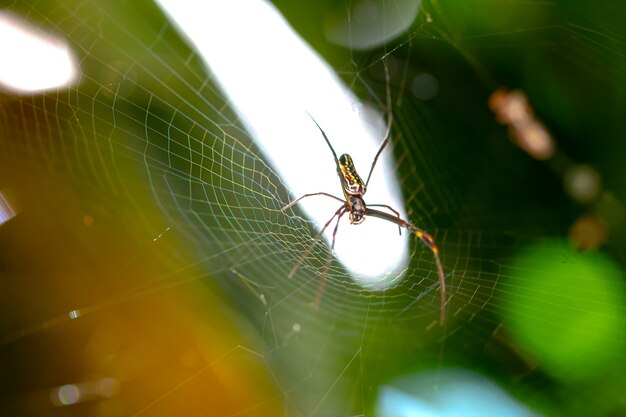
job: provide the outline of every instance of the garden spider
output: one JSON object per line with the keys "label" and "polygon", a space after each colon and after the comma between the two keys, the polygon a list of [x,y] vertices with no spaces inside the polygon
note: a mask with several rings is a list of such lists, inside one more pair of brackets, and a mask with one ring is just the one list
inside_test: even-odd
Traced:
{"label": "garden spider", "polygon": [[[339,223],[343,215],[348,214],[351,224],[359,224],[363,222],[366,216],[376,217],[397,224],[400,234],[402,227],[416,234],[419,239],[432,251],[436,264],[440,286],[441,300],[439,325],[444,325],[445,319],[446,291],[443,267],[439,254],[439,250],[432,236],[423,230],[416,227],[401,218],[398,211],[387,205],[381,204],[366,205],[363,199],[368,184],[374,168],[381,153],[389,141],[392,118],[393,114],[389,113],[387,131],[384,139],[371,165],[367,180],[363,182],[356,170],[352,158],[347,154],[343,154],[338,159],[335,151],[325,133],[314,118],[307,112],[320,131],[332,153],[335,161],[344,196],[342,199],[326,192],[319,192],[306,194],[286,205],[282,210],[285,211],[303,199],[308,197],[321,195],[330,197],[343,203],[328,221],[289,273],[290,278],[294,275],[335,217],[337,221],[333,231],[330,249],[331,254],[334,248],[335,239]],[[385,207],[395,214],[393,215],[370,207]],[[326,271],[331,259],[330,252],[322,283],[324,283]],[[319,299],[319,294],[316,305]]]}

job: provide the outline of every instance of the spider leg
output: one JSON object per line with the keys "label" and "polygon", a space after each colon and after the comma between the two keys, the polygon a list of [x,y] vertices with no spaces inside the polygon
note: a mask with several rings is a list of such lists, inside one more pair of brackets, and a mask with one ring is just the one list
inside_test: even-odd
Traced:
{"label": "spider leg", "polygon": [[345,189],[346,187],[345,180],[343,176],[341,175],[340,164],[336,153],[324,131],[310,113],[306,112],[316,125],[320,131],[324,138],[333,155],[336,164],[337,174],[339,177],[342,188]]}
{"label": "spider leg", "polygon": [[[367,187],[370,179],[375,166],[381,153],[386,146],[389,142],[389,138],[391,126],[390,124],[387,129],[387,132],[385,137],[380,148],[379,149],[372,163],[367,179],[365,184],[367,189]],[[392,120],[392,116],[390,116],[389,119]]]}
{"label": "spider leg", "polygon": [[325,133],[318,123],[317,122],[310,113],[309,114],[307,110],[307,115],[311,118],[318,128],[323,136],[331,151],[335,160],[337,167],[338,171],[339,169],[339,162],[335,151]]}
{"label": "spider leg", "polygon": [[432,252],[436,263],[438,276],[440,284],[441,301],[440,314],[440,325],[444,325],[445,319],[446,296],[445,277],[443,267],[439,253],[439,249],[431,235],[425,231],[414,226],[399,217],[395,217],[390,214],[374,209],[369,209],[367,215],[387,220],[405,228],[416,234],[418,238],[422,241],[425,246],[429,248]]}
{"label": "spider leg", "polygon": [[[378,204],[368,204],[367,207],[384,207],[388,209],[394,213],[398,219],[399,220],[401,220],[399,212],[394,209],[388,205]],[[401,226],[399,223],[398,226],[399,233],[401,236]]]}
{"label": "spider leg", "polygon": [[313,305],[316,311],[319,307],[319,306],[326,281],[327,277],[327,273],[331,263],[332,259],[332,254],[334,247],[336,235],[341,218],[348,210],[346,209],[338,215],[336,224],[333,231],[330,249],[330,251],[327,257],[325,265],[320,282]]}
{"label": "spider leg", "polygon": [[341,202],[345,202],[345,200],[341,199],[340,198],[325,192],[318,192],[316,193],[312,193],[306,194],[295,200],[291,202],[281,209],[281,211],[284,211],[288,209],[297,203],[301,200],[307,197],[313,196],[322,195],[333,198]]}
{"label": "spider leg", "polygon": [[445,277],[441,260],[439,254],[439,249],[434,240],[432,236],[426,232],[414,226],[410,225],[410,229],[419,237],[426,246],[430,248],[433,253],[436,263],[440,284],[441,302],[440,321],[440,325],[443,325],[445,321],[446,287],[445,286]]}
{"label": "spider leg", "polygon": [[315,245],[320,239],[326,229],[330,224],[336,216],[341,216],[346,209],[345,202],[333,215],[327,222],[321,230],[316,236],[313,241],[305,251],[294,266],[288,275],[289,278],[292,278],[299,268],[303,262],[306,257],[308,256]]}
{"label": "spider leg", "polygon": [[387,130],[385,136],[381,145],[379,149],[376,154],[369,171],[365,185],[367,189],[367,187],[371,176],[378,159],[383,150],[389,142],[390,135],[393,119],[393,115],[391,111],[391,95],[389,85],[389,74],[388,67],[386,61],[383,61],[387,83],[387,89],[386,93],[387,105],[388,118],[387,123]]}
{"label": "spider leg", "polygon": [[340,219],[346,213],[350,211],[346,208],[343,212],[340,213],[338,217],[337,222],[333,231],[331,242],[330,250],[331,254],[334,249],[335,241]]}

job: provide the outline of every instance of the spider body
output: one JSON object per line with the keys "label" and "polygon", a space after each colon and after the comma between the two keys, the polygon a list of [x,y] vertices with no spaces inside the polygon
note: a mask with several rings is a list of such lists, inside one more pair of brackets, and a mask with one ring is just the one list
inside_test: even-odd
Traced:
{"label": "spider body", "polygon": [[363,222],[367,213],[367,207],[363,198],[367,188],[365,184],[357,172],[352,159],[349,154],[342,154],[338,160],[338,173],[343,190],[345,202],[345,209],[349,214],[350,224],[359,224]]}
{"label": "spider body", "polygon": [[[363,181],[356,170],[353,160],[348,154],[343,154],[338,159],[335,151],[325,133],[313,117],[309,115],[320,131],[332,153],[336,164],[337,171],[342,187],[344,198],[342,199],[326,192],[320,192],[307,194],[293,201],[284,207],[283,211],[291,207],[304,198],[312,196],[323,195],[342,202],[341,206],[337,209],[333,216],[329,219],[289,273],[289,277],[293,276],[333,220],[337,217],[337,221],[333,231],[329,256],[327,260],[319,290],[314,304],[316,308],[319,304],[321,293],[330,261],[340,220],[347,212],[351,224],[357,225],[363,222],[367,216],[376,217],[388,221],[397,225],[400,232],[404,228],[414,233],[432,252],[435,260],[441,290],[440,324],[443,325],[445,320],[446,289],[443,268],[439,253],[439,249],[431,235],[400,218],[400,213],[388,205],[380,204],[372,204],[368,207],[363,198],[366,192],[368,183],[379,156],[389,141],[392,117],[390,112],[389,115],[387,133],[373,161],[366,182]],[[394,213],[393,215],[370,207],[384,207]]]}
{"label": "spider body", "polygon": [[352,159],[349,154],[344,154],[339,157],[339,171],[338,173],[343,180],[344,193],[347,195],[352,195],[363,196],[366,191],[366,185],[357,172]]}

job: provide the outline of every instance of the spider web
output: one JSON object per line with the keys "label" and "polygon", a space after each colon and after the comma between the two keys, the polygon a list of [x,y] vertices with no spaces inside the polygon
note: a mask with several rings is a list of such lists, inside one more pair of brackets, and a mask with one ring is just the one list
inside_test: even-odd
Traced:
{"label": "spider web", "polygon": [[[423,2],[416,20],[405,33],[367,52],[327,44],[319,28],[325,12],[321,6],[277,4],[294,27],[326,56],[343,80],[362,101],[383,112],[386,88],[391,91],[394,122],[390,149],[409,221],[432,234],[440,247],[446,275],[448,320],[443,328],[437,325],[440,298],[433,254],[416,239],[410,239],[409,265],[384,292],[359,286],[336,259],[329,266],[319,309],[312,308],[329,253],[325,244],[316,244],[293,279],[287,276],[319,229],[302,212],[280,210],[294,197],[204,63],[154,4],[142,1],[124,5],[79,0],[74,2],[12,2],[7,9],[45,31],[66,38],[80,64],[80,80],[71,88],[34,96],[2,93],[0,104],[0,190],[13,192],[21,210],[1,227],[1,405],[8,415],[271,415],[304,416],[402,415],[380,410],[381,387],[401,386],[400,378],[432,370],[438,371],[425,388],[430,394],[446,390],[446,370],[460,368],[486,375],[527,406],[543,414],[606,415],[623,411],[625,294],[623,288],[624,249],[622,143],[616,140],[624,131],[625,35],[616,5],[594,6],[540,2]],[[502,85],[524,89],[556,139],[559,155],[549,162],[535,160],[513,145],[487,105],[489,94]],[[590,164],[603,176],[603,192],[592,202],[576,202],[564,191],[565,169],[579,161]],[[574,223],[590,213],[601,218],[609,231],[604,243],[590,254],[569,247]],[[524,339],[525,327],[537,324],[547,333],[577,328],[579,332],[560,335],[563,345],[591,341],[572,351],[545,351],[538,341]],[[440,90],[435,98],[421,101],[416,95],[415,78],[424,73],[435,75]],[[346,13],[354,5],[340,1],[327,9]],[[352,226],[342,225],[336,239],[350,233]],[[385,10],[402,2],[374,3]],[[390,80],[384,77],[383,62],[390,66]],[[535,276],[547,286],[529,284]],[[585,319],[568,321],[582,312]]]}

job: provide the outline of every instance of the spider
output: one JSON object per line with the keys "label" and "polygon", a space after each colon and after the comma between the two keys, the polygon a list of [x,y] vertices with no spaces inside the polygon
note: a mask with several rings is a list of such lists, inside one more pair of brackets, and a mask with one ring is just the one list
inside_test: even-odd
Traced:
{"label": "spider", "polygon": [[[289,273],[290,278],[294,275],[335,217],[337,221],[333,231],[330,249],[331,254],[333,250],[339,223],[342,217],[347,213],[351,224],[357,225],[363,222],[366,216],[376,217],[388,221],[397,225],[400,233],[403,228],[415,233],[420,240],[432,251],[436,263],[441,295],[440,317],[439,321],[442,326],[445,321],[446,290],[444,273],[442,263],[439,254],[439,249],[432,236],[425,231],[414,226],[401,218],[399,212],[385,204],[366,204],[363,198],[367,190],[368,184],[375,166],[380,155],[389,142],[392,119],[393,114],[389,113],[387,131],[384,139],[374,158],[366,181],[364,182],[356,171],[354,163],[349,154],[343,154],[338,159],[336,153],[324,131],[313,117],[307,112],[320,131],[332,153],[334,158],[344,197],[343,199],[325,192],[319,192],[306,194],[286,205],[282,210],[285,211],[305,198],[315,196],[327,196],[343,203],[326,223]],[[394,215],[372,208],[373,207],[383,207],[389,209]],[[325,272],[330,262],[330,253]],[[321,285],[325,282],[325,273]]]}

